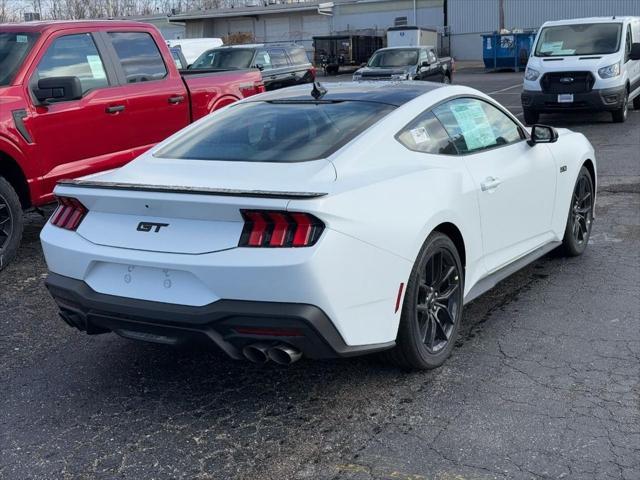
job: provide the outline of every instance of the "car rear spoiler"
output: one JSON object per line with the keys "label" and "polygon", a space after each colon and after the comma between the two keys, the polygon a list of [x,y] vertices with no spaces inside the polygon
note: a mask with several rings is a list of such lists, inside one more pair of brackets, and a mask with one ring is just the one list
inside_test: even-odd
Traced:
{"label": "car rear spoiler", "polygon": [[326,196],[329,193],[321,192],[294,192],[284,191],[250,190],[180,186],[137,184],[131,183],[108,182],[104,182],[88,180],[72,179],[72,180],[60,180],[57,185],[64,186],[117,190],[192,194],[198,195],[231,196],[265,198],[294,199],[308,199]]}

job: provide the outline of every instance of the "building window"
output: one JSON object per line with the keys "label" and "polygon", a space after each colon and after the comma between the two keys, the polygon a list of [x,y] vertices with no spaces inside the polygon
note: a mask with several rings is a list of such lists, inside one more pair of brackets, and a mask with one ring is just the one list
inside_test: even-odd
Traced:
{"label": "building window", "polygon": [[407,16],[402,16],[404,17],[396,17],[394,21],[394,26],[398,27],[401,26],[407,26],[408,24],[408,20]]}

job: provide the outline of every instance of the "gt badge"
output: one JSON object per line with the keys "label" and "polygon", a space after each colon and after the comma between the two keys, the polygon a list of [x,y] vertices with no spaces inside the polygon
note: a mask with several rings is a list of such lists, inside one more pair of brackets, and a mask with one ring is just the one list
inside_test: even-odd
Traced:
{"label": "gt badge", "polygon": [[149,232],[154,231],[154,233],[158,233],[159,232],[161,228],[170,226],[168,225],[170,224],[162,223],[144,222],[140,222],[137,227],[137,231],[145,232]]}

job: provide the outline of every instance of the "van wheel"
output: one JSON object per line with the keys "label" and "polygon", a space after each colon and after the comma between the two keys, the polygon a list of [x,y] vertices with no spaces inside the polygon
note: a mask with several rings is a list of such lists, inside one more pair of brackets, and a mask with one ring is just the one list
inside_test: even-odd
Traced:
{"label": "van wheel", "polygon": [[2,270],[15,256],[22,237],[24,222],[23,214],[21,204],[18,196],[14,189],[4,178],[0,177],[0,270]]}
{"label": "van wheel", "polygon": [[409,279],[403,304],[396,345],[392,350],[383,353],[387,360],[405,369],[414,370],[432,369],[441,365],[449,356],[455,344],[462,317],[464,281],[462,264],[457,249],[448,236],[435,231],[428,237],[419,254]]}
{"label": "van wheel", "polygon": [[527,109],[523,109],[524,120],[527,125],[533,125],[539,122],[539,113],[536,111]]}
{"label": "van wheel", "polygon": [[621,123],[625,122],[628,116],[628,98],[629,96],[627,91],[624,98],[622,107],[616,110],[612,111],[612,118],[614,123]]}

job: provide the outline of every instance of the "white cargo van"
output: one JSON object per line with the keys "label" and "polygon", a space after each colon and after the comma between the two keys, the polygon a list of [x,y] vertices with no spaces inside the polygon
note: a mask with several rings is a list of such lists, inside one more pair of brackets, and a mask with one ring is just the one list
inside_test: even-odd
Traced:
{"label": "white cargo van", "polygon": [[172,48],[180,48],[186,60],[188,65],[191,65],[200,55],[206,51],[223,45],[222,39],[218,38],[193,38],[189,39],[181,39],[167,40],[167,45]]}
{"label": "white cargo van", "polygon": [[636,109],[640,109],[640,17],[599,17],[545,22],[538,33],[524,75],[524,87],[521,97],[525,122],[529,124],[537,123],[540,113],[568,111],[610,111],[614,122],[625,122],[631,101]]}

